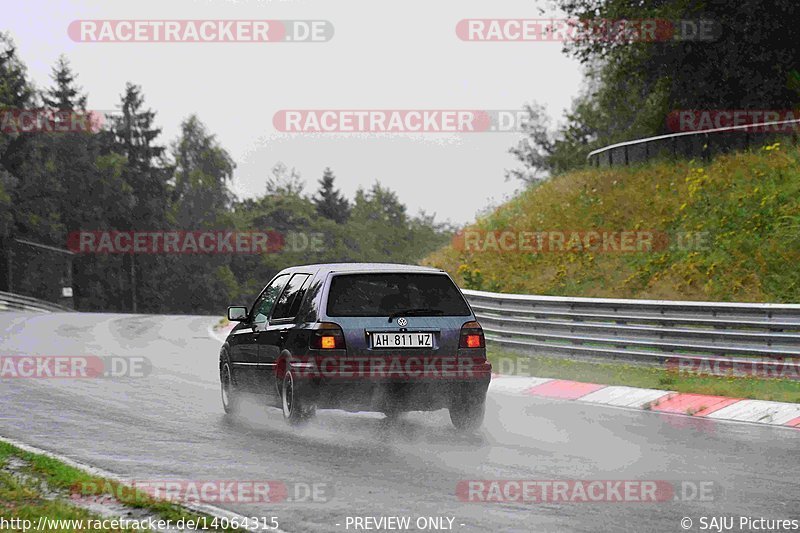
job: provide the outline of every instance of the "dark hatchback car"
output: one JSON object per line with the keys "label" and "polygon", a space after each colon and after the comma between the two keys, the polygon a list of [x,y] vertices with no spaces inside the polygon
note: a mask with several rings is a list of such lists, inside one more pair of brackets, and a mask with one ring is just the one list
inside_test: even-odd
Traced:
{"label": "dark hatchback car", "polygon": [[483,332],[466,300],[450,277],[440,269],[396,264],[347,263],[299,266],[285,269],[269,282],[251,307],[228,307],[228,319],[238,322],[221,349],[219,365],[224,411],[235,412],[243,393],[256,393],[283,410],[284,416],[292,425],[309,419],[317,408],[383,412],[391,418],[404,411],[448,409],[454,426],[463,430],[476,429],[483,421],[486,394],[491,377],[491,364],[487,361]]}

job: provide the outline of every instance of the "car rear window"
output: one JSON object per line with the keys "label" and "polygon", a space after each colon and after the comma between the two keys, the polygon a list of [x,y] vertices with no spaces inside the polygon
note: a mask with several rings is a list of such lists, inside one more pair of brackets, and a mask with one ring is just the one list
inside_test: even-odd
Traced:
{"label": "car rear window", "polygon": [[[328,299],[327,312],[328,316],[357,316],[362,317],[385,316],[410,310],[417,310],[417,315],[429,315],[464,316],[469,315],[470,311],[461,293],[448,276],[439,274],[405,273],[377,273],[373,274],[339,274],[332,279]],[[428,313],[422,310],[428,309],[435,311]]]}

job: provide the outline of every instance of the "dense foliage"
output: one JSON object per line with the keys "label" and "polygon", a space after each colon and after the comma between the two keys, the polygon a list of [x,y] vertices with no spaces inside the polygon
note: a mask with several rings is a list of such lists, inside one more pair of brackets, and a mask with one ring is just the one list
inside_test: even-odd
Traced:
{"label": "dense foliage", "polygon": [[713,39],[692,39],[660,38],[654,42],[646,39],[584,38],[566,43],[563,51],[579,60],[585,68],[585,86],[560,124],[554,129],[548,126],[541,105],[526,106],[530,115],[527,135],[511,151],[521,166],[509,172],[509,176],[533,183],[542,178],[582,166],[590,150],[622,141],[667,133],[670,112],[681,110],[793,110],[800,100],[800,29],[795,22],[800,14],[800,4],[795,0],[654,0],[552,0],[552,4],[564,11],[569,18],[587,21],[656,20],[671,23],[680,36],[680,21],[710,21],[713,25]]}
{"label": "dense foliage", "polygon": [[[63,286],[73,285],[76,308],[83,310],[195,313],[218,313],[231,302],[248,303],[276,271],[290,265],[316,262],[345,261],[415,262],[447,241],[451,229],[423,213],[413,217],[392,191],[379,183],[358,191],[351,202],[336,189],[333,170],[326,169],[314,194],[305,194],[302,177],[282,163],[265,170],[265,194],[257,198],[237,199],[230,189],[236,163],[196,115],[183,121],[179,137],[167,145],[162,138],[155,112],[147,107],[141,87],[128,83],[120,97],[119,110],[97,130],[24,133],[8,127],[0,131],[0,288],[57,301]],[[271,231],[283,235],[284,245],[279,253],[194,255],[190,254],[77,254],[70,261],[66,254],[19,243],[19,239],[65,249],[71,232],[94,230],[145,231],[200,230]],[[84,113],[88,100],[65,58],[60,58],[52,73],[52,86],[39,92],[28,79],[25,68],[8,36],[0,34],[0,111],[42,110]]]}

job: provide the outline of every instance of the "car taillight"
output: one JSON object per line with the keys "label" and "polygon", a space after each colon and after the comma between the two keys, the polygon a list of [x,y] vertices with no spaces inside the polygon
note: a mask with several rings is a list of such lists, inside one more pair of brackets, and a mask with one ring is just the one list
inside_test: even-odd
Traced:
{"label": "car taillight", "polygon": [[477,348],[481,347],[481,343],[482,337],[479,335],[468,335],[464,338],[466,338],[466,343],[467,347],[472,348]]}
{"label": "car taillight", "polygon": [[336,345],[336,338],[333,336],[320,336],[321,344],[321,349],[334,349]]}
{"label": "car taillight", "polygon": [[459,345],[460,348],[481,348],[485,347],[485,341],[483,331],[479,323],[475,321],[464,323],[461,329]]}
{"label": "car taillight", "polygon": [[320,324],[319,328],[311,338],[311,348],[324,350],[333,349],[345,349],[345,341],[343,332],[341,328],[338,324],[325,322]]}

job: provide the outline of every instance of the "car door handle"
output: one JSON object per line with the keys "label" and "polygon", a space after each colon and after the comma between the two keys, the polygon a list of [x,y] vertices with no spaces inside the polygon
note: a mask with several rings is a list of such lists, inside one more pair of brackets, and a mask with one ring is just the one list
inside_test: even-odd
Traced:
{"label": "car door handle", "polygon": [[285,329],[280,330],[280,337],[282,341],[287,337],[289,330],[289,328]]}

